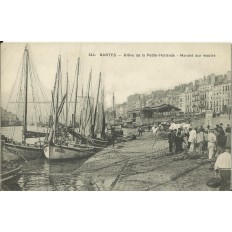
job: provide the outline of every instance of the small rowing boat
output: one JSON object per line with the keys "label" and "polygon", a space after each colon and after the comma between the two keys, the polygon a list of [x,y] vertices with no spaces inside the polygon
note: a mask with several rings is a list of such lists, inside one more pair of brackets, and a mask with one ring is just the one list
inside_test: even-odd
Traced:
{"label": "small rowing boat", "polygon": [[10,185],[17,184],[17,183],[21,176],[22,172],[22,166],[17,166],[19,167],[11,168],[1,168],[3,169],[2,171],[0,180],[1,186],[4,185]]}

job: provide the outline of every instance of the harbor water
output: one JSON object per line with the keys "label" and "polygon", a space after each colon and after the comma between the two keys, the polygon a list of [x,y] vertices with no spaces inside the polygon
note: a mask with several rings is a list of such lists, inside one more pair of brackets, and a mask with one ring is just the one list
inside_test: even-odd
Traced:
{"label": "harbor water", "polygon": [[[78,171],[88,158],[75,160],[68,160],[50,161],[44,157],[33,160],[28,160],[26,161],[22,159],[17,160],[17,164],[22,165],[22,175],[18,182],[18,185],[14,185],[5,187],[5,190],[9,190],[36,191],[54,191],[61,190],[59,191],[84,190],[95,190],[96,186],[94,185],[94,181],[90,178],[83,178]],[[22,140],[22,126],[16,127],[1,127],[2,134],[9,138],[13,138],[19,142]],[[38,141],[38,138],[31,138],[27,139],[27,143],[32,144]],[[124,133],[127,135],[130,133],[135,132],[133,129],[125,129]],[[29,126],[27,130],[38,131],[37,127],[33,126]],[[47,128],[40,128],[39,132],[45,132]],[[44,137],[39,140],[43,141]],[[4,155],[4,149],[3,151],[3,157]],[[4,189],[4,185],[2,188]]]}
{"label": "harbor water", "polygon": [[[143,190],[147,191],[162,190],[195,190],[210,191],[218,189],[209,188],[206,184],[207,180],[214,177],[214,171],[210,170],[210,164],[197,159],[176,159],[178,155],[172,156],[168,155],[168,141],[162,139],[155,142],[151,132],[145,131],[142,136],[134,140],[116,144],[114,147],[110,146],[94,154],[88,158],[80,160],[62,160],[54,162],[49,160],[44,157],[36,160],[30,160],[26,162],[22,159],[15,164],[22,165],[22,175],[18,182],[17,186],[7,186],[6,190],[39,191],[113,191],[137,190],[135,191]],[[127,132],[135,132],[135,130],[128,129]]]}

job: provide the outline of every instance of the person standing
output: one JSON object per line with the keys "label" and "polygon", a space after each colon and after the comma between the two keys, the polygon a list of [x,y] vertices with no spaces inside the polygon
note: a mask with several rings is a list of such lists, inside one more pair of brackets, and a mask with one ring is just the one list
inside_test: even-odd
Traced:
{"label": "person standing", "polygon": [[115,143],[115,126],[112,126],[111,129],[112,143],[113,147]]}
{"label": "person standing", "polygon": [[199,129],[200,132],[201,130],[204,134],[205,130],[202,125],[201,125]]}
{"label": "person standing", "polygon": [[182,146],[183,138],[181,130],[181,128],[178,128],[178,131],[176,137],[176,152],[178,153],[182,152]]}
{"label": "person standing", "polygon": [[142,133],[143,131],[141,126],[140,125],[138,129],[139,137],[143,138],[142,137]]}
{"label": "person standing", "polygon": [[227,136],[226,144],[226,148],[227,147],[231,149],[231,134],[230,132]]}
{"label": "person standing", "polygon": [[157,128],[156,127],[155,123],[154,123],[151,129],[152,129],[152,133],[154,134],[155,133]]}
{"label": "person standing", "polygon": [[228,134],[232,133],[231,132],[231,128],[229,124],[227,124],[227,128],[225,129],[225,133]]}
{"label": "person standing", "polygon": [[213,129],[210,129],[207,137],[208,143],[208,156],[209,160],[212,160],[214,153],[214,151],[216,144],[217,141],[216,136],[213,132]]}
{"label": "person standing", "polygon": [[209,151],[207,149],[208,143],[208,132],[209,134],[208,130],[205,130],[204,135],[203,149],[203,154],[204,154]]}
{"label": "person standing", "polygon": [[204,137],[204,133],[202,129],[203,128],[199,128],[197,132],[196,136],[197,150],[199,155],[202,156],[203,149]]}
{"label": "person standing", "polygon": [[156,128],[155,123],[152,128],[153,137],[154,139],[154,143],[155,143],[158,137],[158,133],[159,127],[157,127]]}
{"label": "person standing", "polygon": [[224,133],[223,124],[223,123],[220,123],[219,128],[220,126],[220,128]]}
{"label": "person standing", "polygon": [[172,134],[171,136],[172,131],[169,131],[168,136],[169,148],[169,152],[172,153],[172,137],[171,139]]}
{"label": "person standing", "polygon": [[231,151],[230,147],[226,147],[226,148],[225,152],[220,154],[217,159],[214,166],[214,169],[216,173],[219,173],[221,181],[221,183],[219,191],[223,191],[230,190],[231,176]]}
{"label": "person standing", "polygon": [[220,126],[217,127],[218,136],[217,139],[217,154],[223,153],[222,152],[225,147],[226,142],[225,133],[223,127],[222,128],[223,124],[221,123],[220,122]]}
{"label": "person standing", "polygon": [[184,136],[183,137],[182,148],[184,151],[185,153],[188,149],[188,137],[186,133],[182,135]]}
{"label": "person standing", "polygon": [[171,131],[171,136],[170,140],[171,144],[171,151],[174,155],[176,152],[176,129],[175,129]]}
{"label": "person standing", "polygon": [[195,152],[195,148],[196,138],[196,129],[192,129],[191,131],[190,129],[189,136],[188,142],[190,143],[189,153],[192,154]]}

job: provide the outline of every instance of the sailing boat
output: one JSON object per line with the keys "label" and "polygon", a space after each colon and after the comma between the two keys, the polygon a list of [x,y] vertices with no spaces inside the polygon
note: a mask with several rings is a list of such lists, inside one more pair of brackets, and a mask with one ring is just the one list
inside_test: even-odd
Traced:
{"label": "sailing boat", "polygon": [[[88,139],[89,144],[99,147],[105,147],[109,145],[109,142],[105,135],[105,122],[104,103],[104,91],[101,85],[102,85],[102,78],[101,73],[100,71],[99,78],[98,87],[96,101],[95,107],[94,111],[93,122],[91,129],[91,138]],[[100,97],[101,95],[101,99],[99,99]]]}
{"label": "sailing boat", "polygon": [[[101,74],[100,72],[97,93],[95,107],[94,106],[91,96],[89,95],[92,77],[92,69],[90,72],[87,90],[87,95],[85,99],[85,103],[83,106],[80,117],[83,118],[82,117],[84,113],[84,121],[82,118],[81,122],[79,133],[74,131],[74,127],[72,130],[70,129],[67,131],[75,137],[79,139],[82,143],[87,144],[94,147],[96,152],[97,151],[103,148],[108,146],[110,144],[109,143],[108,139],[105,139],[105,125],[104,102],[104,94],[103,89],[101,92],[102,82]],[[101,102],[100,99],[100,94],[101,96]]]}
{"label": "sailing boat", "polygon": [[[65,141],[65,136],[62,131],[62,124],[58,121],[63,108],[65,101],[67,97],[67,91],[64,96],[60,96],[61,94],[61,75],[62,77],[61,68],[61,57],[59,56],[58,60],[56,77],[54,87],[52,94],[52,101],[53,123],[53,127],[49,135],[48,144],[44,146],[44,151],[45,157],[51,160],[72,159],[82,158],[87,157],[93,154],[94,149],[88,146],[82,147],[77,146],[70,144]],[[79,70],[79,64],[80,60],[78,58],[77,68],[76,70],[77,80],[78,82]],[[73,130],[74,130],[76,119],[76,110],[74,110]],[[78,84],[76,85],[75,106],[77,101],[77,90]],[[66,120],[67,123],[67,117]]]}
{"label": "sailing boat", "polygon": [[113,95],[112,102],[113,102],[112,106],[113,126],[112,124],[110,131],[111,129],[111,135],[115,137],[115,138],[118,137],[122,137],[123,135],[123,131],[121,127],[122,126],[118,126],[116,127],[115,119],[116,117],[115,102],[115,96],[113,91]]}
{"label": "sailing boat", "polygon": [[[20,103],[23,103],[23,121],[22,138],[22,142],[16,142],[12,137],[11,139],[7,138],[5,141],[4,146],[8,151],[18,154],[22,153],[25,158],[30,159],[39,157],[43,155],[42,143],[40,140],[40,137],[44,137],[45,133],[33,131],[28,131],[28,103],[29,93],[28,95],[29,89],[29,78],[31,82],[31,91],[32,95],[36,119],[39,112],[40,114],[39,110],[35,104],[35,101],[40,101],[39,97],[38,95],[42,96],[46,98],[45,94],[41,88],[41,84],[37,74],[35,70],[35,67],[30,56],[29,50],[26,44],[24,51],[22,60],[19,71],[21,70],[19,79],[16,78],[16,81],[20,81],[20,86],[19,91],[17,95],[16,103],[18,104],[17,108],[18,112],[20,107]],[[34,144],[28,144],[27,141],[28,138],[38,138],[39,141]],[[11,94],[14,93],[14,88],[13,86]],[[11,100],[11,96],[9,100]]]}

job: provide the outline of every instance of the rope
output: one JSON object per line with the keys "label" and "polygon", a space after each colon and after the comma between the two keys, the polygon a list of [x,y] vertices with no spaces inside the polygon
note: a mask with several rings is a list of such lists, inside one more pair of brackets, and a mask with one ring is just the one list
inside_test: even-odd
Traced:
{"label": "rope", "polygon": [[[21,97],[22,99],[22,90],[23,76],[24,66],[22,61],[22,65],[19,70],[21,69],[21,76],[19,80],[20,80],[20,87],[16,96],[16,102],[20,102]],[[20,106],[20,103],[19,104],[15,104],[14,112],[20,112],[19,107],[20,109],[21,104]],[[11,134],[11,138],[13,139],[15,131],[15,128],[16,124],[15,126],[16,121],[15,121],[12,133]],[[22,60],[23,62],[24,60],[24,55]],[[13,86],[12,90],[13,92],[14,88]],[[9,100],[10,102],[10,97]],[[7,107],[8,109],[8,106]]]}
{"label": "rope", "polygon": [[28,160],[22,155],[20,150],[18,148],[17,149],[13,143],[12,144],[16,150],[17,151],[17,155],[18,154],[26,161],[24,162],[28,162]]}

